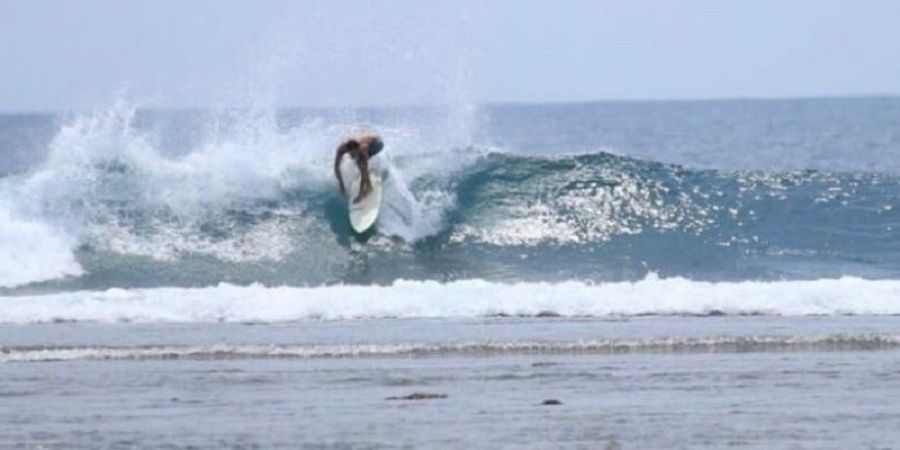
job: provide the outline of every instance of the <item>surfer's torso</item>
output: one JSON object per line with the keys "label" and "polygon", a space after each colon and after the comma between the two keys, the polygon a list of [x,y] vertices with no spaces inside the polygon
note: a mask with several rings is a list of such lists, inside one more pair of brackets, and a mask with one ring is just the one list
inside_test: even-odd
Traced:
{"label": "surfer's torso", "polygon": [[372,191],[372,184],[370,178],[368,164],[368,160],[383,150],[384,144],[379,135],[372,133],[367,133],[354,136],[346,140],[337,148],[335,158],[334,169],[339,185],[342,194],[346,195],[346,190],[340,168],[342,158],[345,154],[349,154],[351,158],[355,160],[361,178],[361,182],[359,192],[353,200],[354,203],[358,202]]}

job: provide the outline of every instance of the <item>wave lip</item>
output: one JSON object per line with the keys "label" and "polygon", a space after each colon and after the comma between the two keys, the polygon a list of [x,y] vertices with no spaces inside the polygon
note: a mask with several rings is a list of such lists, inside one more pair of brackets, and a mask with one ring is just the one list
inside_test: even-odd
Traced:
{"label": "wave lip", "polygon": [[900,314],[900,280],[870,280],[850,277],[801,281],[782,281],[706,282],[651,276],[639,281],[596,284],[572,281],[558,283],[524,282],[509,284],[474,279],[444,283],[433,281],[398,281],[386,286],[339,285],[315,287],[266,287],[261,285],[239,286],[227,284],[204,288],[111,289],[103,291],[82,291],[50,294],[0,297],[0,323],[40,323],[64,321],[107,322],[284,322],[304,320],[341,320],[371,318],[472,318],[492,316],[525,316],[594,317],[656,315],[889,315]]}
{"label": "wave lip", "polygon": [[641,352],[662,353],[798,351],[825,350],[865,350],[892,349],[900,347],[900,336],[887,334],[837,334],[816,336],[739,336],[685,337],[670,337],[646,339],[615,339],[568,341],[457,342],[441,343],[344,344],[300,345],[232,345],[132,347],[26,347],[0,348],[0,363],[23,362],[133,360],[183,360],[268,359],[349,358],[468,355],[541,354],[611,354]]}

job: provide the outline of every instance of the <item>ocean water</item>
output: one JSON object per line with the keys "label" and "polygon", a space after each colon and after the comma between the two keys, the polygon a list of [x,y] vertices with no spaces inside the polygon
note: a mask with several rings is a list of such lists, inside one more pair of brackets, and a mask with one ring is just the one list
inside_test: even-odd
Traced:
{"label": "ocean water", "polygon": [[[763,448],[889,448],[897,442],[900,408],[882,402],[897,388],[900,348],[900,98],[825,98],[821,99],[501,105],[472,108],[151,110],[121,101],[101,111],[0,115],[0,424],[0,445],[8,447],[171,447],[406,448],[410,447],[647,448],[749,446]],[[353,235],[332,174],[333,151],[343,136],[359,130],[378,130],[387,144],[372,166],[385,174],[385,199],[375,230]],[[418,392],[439,394],[439,398],[387,400]],[[188,427],[184,418],[197,418],[204,426]]]}

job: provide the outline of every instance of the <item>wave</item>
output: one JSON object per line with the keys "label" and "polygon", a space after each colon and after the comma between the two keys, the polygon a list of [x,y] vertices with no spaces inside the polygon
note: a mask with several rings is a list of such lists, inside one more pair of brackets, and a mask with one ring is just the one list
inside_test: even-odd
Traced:
{"label": "wave", "polygon": [[144,360],[222,360],[245,359],[288,359],[435,356],[537,354],[543,355],[566,354],[677,353],[708,352],[836,351],[894,349],[900,347],[900,336],[887,334],[837,334],[817,336],[753,336],[671,337],[644,339],[621,339],[562,341],[456,342],[443,343],[345,344],[269,345],[233,345],[227,344],[183,346],[108,347],[72,346],[0,347],[0,363],[67,361]]}
{"label": "wave", "polygon": [[900,176],[886,174],[809,171],[781,172],[741,172],[692,169],[603,153],[547,157],[515,155],[489,146],[454,146],[401,126],[378,125],[389,147],[375,168],[387,173],[384,209],[374,232],[354,236],[346,220],[346,204],[336,191],[330,165],[335,139],[354,129],[347,123],[311,119],[298,126],[284,127],[269,115],[246,112],[228,117],[229,125],[221,129],[219,119],[199,128],[207,134],[188,149],[172,150],[161,137],[135,125],[134,110],[121,106],[105,113],[78,117],[62,127],[50,144],[47,160],[33,171],[0,177],[0,234],[0,256],[18,263],[0,267],[0,287],[34,290],[63,290],[262,283],[267,285],[388,284],[401,279],[453,281],[479,277],[493,281],[638,280],[650,274],[716,281],[751,279],[812,279],[847,275],[878,278],[900,277]]}
{"label": "wave", "polygon": [[79,322],[256,322],[267,323],[312,320],[342,320],[376,318],[471,318],[501,316],[537,317],[591,317],[669,315],[900,315],[900,281],[848,278],[808,281],[758,282],[701,282],[678,278],[664,279],[652,276],[640,281],[592,284],[583,282],[541,283],[524,282],[511,284],[472,280],[443,283],[432,281],[397,281],[388,286],[339,285],[322,287],[278,287],[222,285],[205,288],[110,289],[103,291],[83,291],[38,295],[1,296],[0,323],[20,324],[74,321]]}
{"label": "wave", "polygon": [[4,268],[0,272],[0,286],[13,286],[38,281],[50,280],[63,276],[78,276],[84,273],[71,250],[74,244],[68,237],[58,234],[53,228],[42,222],[13,216],[9,209],[0,204],[0,261],[4,261]]}

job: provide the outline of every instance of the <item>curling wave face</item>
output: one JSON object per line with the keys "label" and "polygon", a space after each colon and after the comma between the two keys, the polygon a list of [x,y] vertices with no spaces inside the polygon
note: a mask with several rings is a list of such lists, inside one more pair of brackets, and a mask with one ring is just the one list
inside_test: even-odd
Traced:
{"label": "curling wave face", "polygon": [[13,294],[27,291],[177,286],[196,287],[225,283],[305,286],[338,283],[389,284],[401,279],[450,281],[476,278],[497,281],[615,281],[644,279],[649,273],[709,281],[835,278],[845,275],[879,278],[900,277],[900,177],[888,174],[817,171],[774,172],[697,170],[600,152],[565,156],[523,156],[488,147],[459,146],[446,141],[439,146],[404,127],[381,126],[389,146],[378,170],[387,171],[385,205],[375,233],[356,237],[347,223],[345,202],[337,193],[330,166],[335,137],[347,132],[348,126],[311,120],[287,128],[271,117],[247,112],[235,116],[226,133],[208,124],[209,132],[186,150],[169,149],[165,140],[136,125],[134,111],[122,107],[106,113],[77,118],[61,128],[51,142],[46,162],[30,170],[0,177],[0,257],[15,262],[0,273],[0,285]]}

